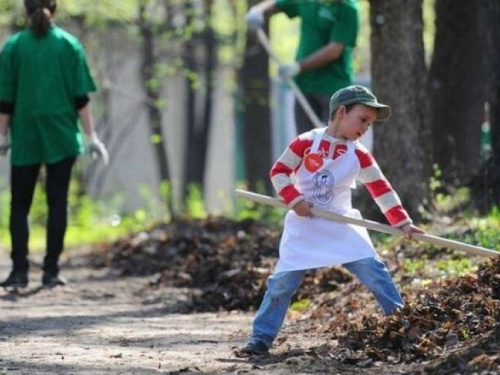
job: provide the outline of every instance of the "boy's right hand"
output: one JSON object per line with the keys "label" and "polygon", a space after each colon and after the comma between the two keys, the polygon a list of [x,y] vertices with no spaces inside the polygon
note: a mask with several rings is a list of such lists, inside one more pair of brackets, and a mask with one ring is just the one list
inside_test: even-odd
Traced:
{"label": "boy's right hand", "polygon": [[294,212],[299,216],[304,217],[313,217],[313,213],[312,210],[313,204],[304,200],[304,201],[299,202],[298,204],[293,207]]}

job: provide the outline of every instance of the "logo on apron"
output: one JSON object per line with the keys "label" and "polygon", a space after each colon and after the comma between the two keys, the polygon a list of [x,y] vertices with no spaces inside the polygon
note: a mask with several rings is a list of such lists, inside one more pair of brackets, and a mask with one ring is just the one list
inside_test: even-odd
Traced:
{"label": "logo on apron", "polygon": [[314,201],[321,205],[327,205],[331,203],[333,199],[333,193],[334,179],[333,175],[329,170],[325,169],[318,172],[314,175],[314,196],[313,194]]}

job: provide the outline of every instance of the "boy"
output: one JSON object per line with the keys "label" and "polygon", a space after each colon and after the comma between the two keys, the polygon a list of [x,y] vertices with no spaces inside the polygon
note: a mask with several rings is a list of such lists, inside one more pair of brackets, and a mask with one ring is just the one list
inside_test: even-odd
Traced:
{"label": "boy", "polygon": [[[387,105],[379,103],[374,95],[363,86],[349,86],[334,93],[329,102],[330,115],[327,127],[300,134],[289,146],[272,167],[270,174],[274,186],[281,197],[291,209],[286,215],[280,247],[280,256],[274,272],[268,279],[266,292],[253,324],[253,332],[247,344],[240,349],[240,354],[266,354],[282,326],[290,302],[307,270],[325,266],[342,265],[359,278],[361,282],[371,290],[385,314],[390,314],[405,305],[385,265],[378,257],[365,228],[313,217],[311,206],[339,214],[361,218],[359,211],[352,208],[351,189],[357,179],[365,185],[391,225],[401,228],[410,239],[413,233],[425,233],[421,229],[413,225],[399,198],[381,171],[371,154],[357,141],[376,120],[386,120],[390,115],[390,109]],[[295,183],[291,180],[295,174]]]}

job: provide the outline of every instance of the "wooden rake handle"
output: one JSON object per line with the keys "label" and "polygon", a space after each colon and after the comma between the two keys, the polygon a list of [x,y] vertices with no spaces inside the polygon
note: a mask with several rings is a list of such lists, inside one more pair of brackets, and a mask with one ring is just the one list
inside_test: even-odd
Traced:
{"label": "wooden rake handle", "polygon": [[[463,251],[470,254],[475,255],[492,258],[498,257],[500,253],[496,251],[481,247],[467,244],[427,234],[414,233],[412,238],[431,244]],[[329,220],[351,224],[388,234],[404,236],[405,234],[401,229],[384,224],[368,220],[349,217],[313,208],[312,211],[315,217],[319,217]],[[280,208],[288,209],[287,205],[281,200],[267,196],[239,189],[236,189],[236,195],[243,198],[268,205]]]}
{"label": "wooden rake handle", "polygon": [[[321,128],[325,126],[320,120],[299,88],[291,78],[286,81],[293,91],[297,100],[300,104],[307,115],[316,128]],[[280,66],[282,65],[278,57],[274,51],[267,36],[263,30],[260,27],[257,31],[257,36],[260,42],[271,58]]]}

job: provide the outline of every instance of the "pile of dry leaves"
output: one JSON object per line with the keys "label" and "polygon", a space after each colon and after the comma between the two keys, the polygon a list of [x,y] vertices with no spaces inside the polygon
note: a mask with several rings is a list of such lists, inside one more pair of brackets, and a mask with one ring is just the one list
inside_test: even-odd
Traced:
{"label": "pile of dry leaves", "polygon": [[[500,368],[499,344],[500,330],[500,260],[481,262],[476,274],[438,281],[424,288],[412,287],[411,279],[402,273],[402,253],[415,251],[415,245],[401,245],[383,256],[404,294],[407,305],[396,314],[386,317],[380,314],[371,294],[342,268],[336,267],[312,271],[306,277],[295,299],[309,302],[306,309],[292,312],[290,317],[303,323],[307,330],[327,335],[329,343],[317,348],[311,348],[309,355],[337,360],[353,365],[366,367],[383,363],[413,363],[432,360],[436,373],[447,373],[447,368],[471,368],[488,370]],[[279,226],[252,220],[237,222],[228,219],[211,217],[205,220],[184,220],[158,225],[151,229],[115,242],[101,252],[92,254],[89,260],[97,267],[108,267],[120,270],[125,275],[151,275],[151,287],[171,286],[193,288],[191,311],[247,310],[257,308],[264,292],[266,279],[271,272],[276,261],[281,230]]]}

